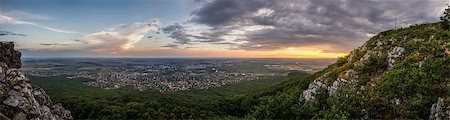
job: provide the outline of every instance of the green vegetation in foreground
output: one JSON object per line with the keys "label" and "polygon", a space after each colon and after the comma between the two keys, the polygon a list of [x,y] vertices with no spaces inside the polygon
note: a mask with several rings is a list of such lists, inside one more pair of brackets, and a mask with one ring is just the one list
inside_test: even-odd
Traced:
{"label": "green vegetation in foreground", "polygon": [[307,73],[299,72],[295,72],[286,77],[265,77],[257,80],[241,82],[220,87],[203,90],[195,90],[172,92],[162,93],[155,91],[148,91],[140,92],[136,90],[128,89],[118,89],[108,90],[87,86],[82,84],[87,79],[68,79],[62,76],[52,77],[41,77],[29,76],[34,85],[44,88],[54,102],[59,102],[72,112],[74,118],[79,119],[177,119],[200,118],[220,118],[229,116],[238,117],[245,117],[253,108],[255,101],[251,97],[262,93],[275,84],[291,82],[296,81],[303,76],[307,76]]}
{"label": "green vegetation in foreground", "polygon": [[[330,86],[336,79],[345,75],[345,71],[352,70],[359,76],[354,79],[349,79],[350,83],[342,86],[332,95],[328,95],[328,90],[323,88],[319,89],[315,95],[316,101],[309,103],[298,103],[299,95],[308,87],[301,84],[297,87],[288,87],[284,90],[279,91],[266,96],[262,96],[258,98],[258,103],[249,115],[256,118],[267,119],[427,119],[431,112],[432,103],[436,103],[438,97],[443,98],[448,104],[450,100],[450,70],[450,35],[448,30],[444,29],[437,23],[416,25],[411,27],[383,32],[378,35],[371,38],[364,46],[353,51],[351,55],[345,57],[338,59],[336,63],[329,66],[322,71],[302,80],[305,83],[311,82],[319,76],[327,76],[321,79],[326,84]],[[400,47],[404,48],[404,52],[396,61],[392,68],[388,68],[387,53],[396,47]],[[384,42],[389,43],[379,47],[377,44]],[[359,61],[364,61],[362,65],[357,65]],[[384,54],[377,55],[377,50]],[[399,103],[394,103],[397,98]],[[347,59],[351,56],[353,59]],[[361,59],[367,56],[367,59]]]}

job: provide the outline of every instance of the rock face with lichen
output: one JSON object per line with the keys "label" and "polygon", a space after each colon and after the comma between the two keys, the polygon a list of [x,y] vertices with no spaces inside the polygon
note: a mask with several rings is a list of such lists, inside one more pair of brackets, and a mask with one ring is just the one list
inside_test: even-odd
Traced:
{"label": "rock face with lichen", "polygon": [[450,105],[445,105],[443,98],[438,98],[438,99],[437,103],[433,104],[431,109],[431,113],[429,117],[430,120],[450,120]]}
{"label": "rock face with lichen", "polygon": [[21,66],[21,59],[20,61],[21,53],[14,49],[14,44],[11,42],[0,42],[0,103],[0,119],[9,120],[7,119],[18,120],[30,119],[41,120],[53,120],[68,119],[72,119],[70,111],[64,109],[60,103],[54,104],[50,98],[43,89],[32,86],[31,81],[22,73],[18,70]]}
{"label": "rock face with lichen", "polygon": [[[386,31],[374,36],[360,47],[351,52],[349,55],[338,59],[336,63],[329,66],[318,74],[316,78],[311,80],[307,90],[303,90],[299,98],[299,104],[314,104],[325,103],[340,111],[344,111],[343,115],[350,114],[355,118],[394,119],[446,119],[450,119],[449,107],[450,101],[450,32],[441,28],[438,24],[422,24],[396,30]],[[327,96],[327,98],[323,98],[319,101],[318,96]]]}

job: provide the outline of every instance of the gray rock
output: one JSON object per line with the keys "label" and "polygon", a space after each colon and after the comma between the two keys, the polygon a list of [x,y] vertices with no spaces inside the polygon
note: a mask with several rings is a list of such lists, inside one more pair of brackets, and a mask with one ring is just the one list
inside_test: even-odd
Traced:
{"label": "gray rock", "polygon": [[332,86],[327,87],[327,88],[329,95],[331,95],[335,94],[338,89],[348,82],[347,80],[340,78],[339,78],[333,82]]}
{"label": "gray rock", "polygon": [[388,58],[387,56],[388,62],[388,68],[391,69],[396,62],[397,59],[400,58],[405,50],[403,47],[399,47],[398,46],[394,47],[388,54]]}
{"label": "gray rock", "polygon": [[40,103],[42,103],[42,105],[51,106],[53,104],[51,100],[44,90],[41,88],[34,88],[33,91],[33,95],[35,96],[34,98]]}
{"label": "gray rock", "polygon": [[57,114],[60,118],[65,119],[72,119],[71,112],[67,110],[64,109],[62,105],[63,104],[58,103],[54,105],[53,106],[52,112]]}
{"label": "gray rock", "polygon": [[433,104],[431,108],[431,112],[429,118],[431,120],[446,120],[450,119],[450,107],[449,105],[445,105],[444,100],[443,98],[439,97],[437,103]]}
{"label": "gray rock", "polygon": [[321,81],[319,77],[318,79],[314,80],[310,85],[309,83],[308,89],[304,90],[302,95],[299,100],[301,102],[311,102],[315,100],[315,95],[320,88],[326,88],[326,85],[322,82]]}
{"label": "gray rock", "polygon": [[4,78],[2,77],[6,76],[6,70],[8,70],[8,68],[6,64],[2,62],[0,62],[0,78]]}
{"label": "gray rock", "polygon": [[315,100],[315,95],[316,95],[318,90],[322,88],[324,88],[328,90],[328,93],[330,96],[336,93],[336,91],[344,85],[350,82],[348,79],[353,79],[357,78],[356,72],[354,70],[350,69],[346,71],[343,77],[345,78],[339,78],[333,82],[331,86],[327,86],[323,81],[330,76],[327,74],[324,75],[315,79],[312,83],[309,84],[308,89],[304,90],[302,94],[299,98],[299,102],[301,103],[306,102],[314,102]]}
{"label": "gray rock", "polygon": [[401,100],[397,98],[393,98],[395,99],[390,100],[390,102],[396,105],[400,105],[401,101]]}
{"label": "gray rock", "polygon": [[21,57],[21,53],[18,51],[14,49],[14,45],[15,46],[13,42],[0,42],[0,62],[4,62],[5,63],[11,68],[20,68],[22,65],[20,57]]}
{"label": "gray rock", "polygon": [[27,114],[26,114],[22,112],[19,112],[15,114],[13,118],[13,120],[26,120],[27,118]]}
{"label": "gray rock", "polygon": [[5,119],[22,120],[26,119],[35,120],[52,120],[69,119],[73,119],[71,115],[70,111],[64,109],[64,107],[60,104],[53,104],[50,98],[43,89],[34,87],[31,85],[31,81],[21,72],[17,69],[21,66],[20,60],[20,52],[14,50],[14,44],[7,42],[9,43],[0,42],[0,107],[0,119]]}
{"label": "gray rock", "polygon": [[50,108],[44,105],[43,105],[40,110],[41,110],[41,114],[42,113],[40,117],[42,119],[48,119],[46,120],[54,119],[54,117],[52,113]]}
{"label": "gray rock", "polygon": [[4,115],[5,114],[0,113],[0,120],[12,120],[10,119]]}
{"label": "gray rock", "polygon": [[13,97],[8,97],[7,99],[3,101],[3,104],[13,107],[17,107],[19,104],[19,100]]}

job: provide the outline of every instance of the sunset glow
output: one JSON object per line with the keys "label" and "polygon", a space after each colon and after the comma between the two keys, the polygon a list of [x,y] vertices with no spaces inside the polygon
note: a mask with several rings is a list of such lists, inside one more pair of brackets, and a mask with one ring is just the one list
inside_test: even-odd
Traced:
{"label": "sunset glow", "polygon": [[[370,8],[370,11],[381,11],[375,17],[365,18],[373,14],[365,12],[356,13],[349,9],[342,9],[334,4],[349,4],[348,1],[335,1],[327,3],[334,7],[328,8],[329,6],[322,3],[308,0],[289,0],[281,2],[267,1],[252,1],[238,2],[244,6],[239,5],[233,0],[139,0],[102,2],[90,1],[74,1],[70,2],[46,0],[40,2],[23,0],[1,1],[0,10],[0,32],[9,33],[0,36],[0,41],[14,41],[25,57],[136,57],[152,58],[169,57],[206,57],[261,58],[335,58],[346,55],[351,51],[379,32],[393,28],[391,23],[395,23],[396,18],[401,18],[397,23],[405,26],[411,24],[437,20],[439,14],[408,14],[418,12],[413,9],[391,9],[385,12],[383,8],[401,1],[381,2],[379,7]],[[442,13],[443,1],[436,1],[425,4],[427,13]],[[370,4],[363,2],[351,9],[359,9],[358,5]],[[335,16],[336,11],[343,12]],[[427,15],[418,17],[413,15]],[[395,15],[391,13],[402,13]]]}

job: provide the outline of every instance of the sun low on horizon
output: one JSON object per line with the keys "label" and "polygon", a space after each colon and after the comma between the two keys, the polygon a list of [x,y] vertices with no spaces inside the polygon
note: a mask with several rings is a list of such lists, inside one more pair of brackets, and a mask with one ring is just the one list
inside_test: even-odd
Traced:
{"label": "sun low on horizon", "polygon": [[[431,22],[436,22],[445,7],[446,0],[419,1],[404,3],[400,0],[382,1],[336,0],[284,0],[280,1],[264,0],[121,0],[106,1],[100,0],[67,0],[63,1],[53,0],[1,0],[0,5],[0,41],[13,41],[25,57],[141,57],[158,58],[162,57],[247,58],[335,58],[345,56],[351,51],[379,32],[399,27],[404,27],[418,23]],[[417,6],[425,9],[417,11]]]}

